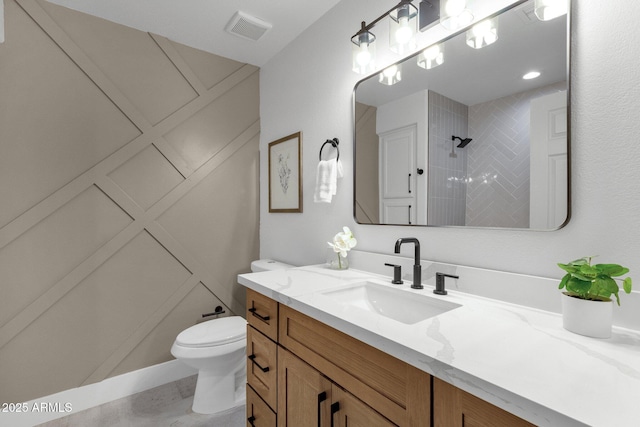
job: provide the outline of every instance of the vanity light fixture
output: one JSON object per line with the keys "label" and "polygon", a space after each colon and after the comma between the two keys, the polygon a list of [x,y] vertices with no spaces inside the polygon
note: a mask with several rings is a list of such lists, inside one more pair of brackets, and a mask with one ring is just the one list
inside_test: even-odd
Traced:
{"label": "vanity light fixture", "polygon": [[541,74],[540,72],[536,71],[530,71],[522,76],[523,79],[527,80],[534,79],[540,76]]}
{"label": "vanity light fixture", "polygon": [[498,38],[498,17],[490,19],[486,19],[476,24],[466,32],[466,44],[475,49],[479,49],[487,46],[495,42]]}
{"label": "vanity light fixture", "polygon": [[439,5],[438,0],[421,0],[419,9],[413,4],[413,0],[401,0],[398,4],[368,24],[364,21],[361,22],[361,28],[351,39],[352,45],[352,71],[361,74],[366,74],[375,71],[375,36],[371,31],[376,24],[386,17],[390,18],[389,27],[389,47],[393,52],[404,55],[415,49],[416,45],[415,37],[418,27],[422,31],[439,20]]}
{"label": "vanity light fixture", "polygon": [[557,17],[567,14],[568,10],[568,0],[534,0],[534,12],[537,17],[542,21],[546,21],[551,20]]}
{"label": "vanity light fixture", "polygon": [[390,86],[395,84],[401,81],[401,70],[400,65],[391,65],[383,70],[379,75],[379,82],[386,85]]}
{"label": "vanity light fixture", "polygon": [[418,9],[411,3],[401,4],[389,13],[389,47],[391,51],[402,55],[416,48],[416,43],[415,36],[417,31]]}
{"label": "vanity light fixture", "polygon": [[427,48],[420,53],[417,58],[417,65],[420,67],[428,70],[442,64],[444,61],[444,47],[440,44],[436,44]]}
{"label": "vanity light fixture", "polygon": [[440,0],[440,9],[441,13],[440,22],[442,26],[448,30],[453,31],[468,25],[473,21],[473,15],[466,5],[466,0]]}
{"label": "vanity light fixture", "polygon": [[375,53],[376,47],[374,42],[376,38],[375,35],[366,29],[364,20],[362,23],[362,28],[359,33],[352,37],[352,70],[357,73],[365,75],[371,72],[375,71]]}

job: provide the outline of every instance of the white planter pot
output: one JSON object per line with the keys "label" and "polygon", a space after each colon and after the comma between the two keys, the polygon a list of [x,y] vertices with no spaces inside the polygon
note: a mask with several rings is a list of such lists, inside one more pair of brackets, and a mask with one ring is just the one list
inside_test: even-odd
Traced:
{"label": "white planter pot", "polygon": [[611,335],[613,307],[613,301],[594,301],[584,300],[561,293],[562,304],[563,324],[564,328],[574,333],[596,338],[609,338]]}

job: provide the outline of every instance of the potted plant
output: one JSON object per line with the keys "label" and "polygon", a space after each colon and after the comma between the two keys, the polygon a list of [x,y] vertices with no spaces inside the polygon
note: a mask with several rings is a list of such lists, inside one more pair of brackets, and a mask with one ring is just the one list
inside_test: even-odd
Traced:
{"label": "potted plant", "polygon": [[566,272],[559,285],[559,289],[565,289],[562,296],[563,322],[563,327],[572,332],[596,338],[607,338],[611,336],[613,296],[615,295],[616,303],[620,305],[618,280],[622,281],[623,291],[630,294],[632,286],[632,280],[629,276],[623,279],[619,277],[628,273],[629,269],[617,264],[591,264],[592,257],[584,257],[566,264],[558,263],[558,266]]}

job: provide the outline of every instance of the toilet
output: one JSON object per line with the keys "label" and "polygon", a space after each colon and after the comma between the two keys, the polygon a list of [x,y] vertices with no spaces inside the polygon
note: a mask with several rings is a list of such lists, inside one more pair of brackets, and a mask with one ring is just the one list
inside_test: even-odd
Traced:
{"label": "toilet", "polygon": [[[203,414],[212,414],[228,410],[245,403],[246,363],[246,333],[247,323],[245,319],[239,316],[229,316],[200,323],[190,327],[178,334],[171,348],[171,354],[177,359],[198,370],[198,375],[192,408],[193,412]],[[270,260],[258,260],[251,263],[251,272],[285,269],[293,266]]]}

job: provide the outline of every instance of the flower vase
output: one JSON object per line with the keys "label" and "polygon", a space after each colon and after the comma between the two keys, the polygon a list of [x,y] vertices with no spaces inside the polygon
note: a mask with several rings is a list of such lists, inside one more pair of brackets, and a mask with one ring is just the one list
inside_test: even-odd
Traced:
{"label": "flower vase", "polygon": [[329,265],[331,269],[340,270],[345,270],[349,268],[348,255],[347,257],[343,257],[338,253],[334,253],[334,256],[330,259],[329,264]]}

